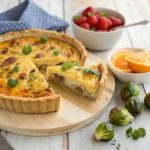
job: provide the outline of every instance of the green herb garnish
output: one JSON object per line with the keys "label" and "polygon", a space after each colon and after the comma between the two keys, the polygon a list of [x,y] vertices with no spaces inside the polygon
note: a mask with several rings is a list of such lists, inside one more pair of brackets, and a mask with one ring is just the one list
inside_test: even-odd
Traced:
{"label": "green herb garnish", "polygon": [[32,47],[29,45],[27,45],[23,47],[22,50],[23,54],[26,55],[30,54],[32,51]]}
{"label": "green herb garnish", "polygon": [[133,133],[132,134],[132,139],[136,140],[140,138],[140,133],[138,129],[135,129]]}
{"label": "green herb garnish", "polygon": [[97,76],[100,76],[100,74],[97,70],[85,68],[81,71],[83,71],[83,73],[89,73],[93,74]]}
{"label": "green herb garnish", "polygon": [[116,148],[118,150],[120,150],[120,146],[121,146],[119,142]]}
{"label": "green herb garnish", "polygon": [[101,16],[104,17],[108,18],[108,15],[105,13],[101,13]]}
{"label": "green herb garnish", "polygon": [[143,128],[135,129],[134,132],[132,127],[131,127],[127,129],[126,132],[126,133],[128,137],[132,137],[133,140],[136,140],[140,138],[140,137],[144,137],[146,134],[146,130]]}
{"label": "green herb garnish", "polygon": [[10,79],[12,78],[8,79],[7,84],[8,86],[12,87],[16,87],[19,83],[20,82],[16,79]]}
{"label": "green herb garnish", "polygon": [[73,68],[74,66],[74,64],[69,61],[67,61],[63,64],[62,64],[60,69],[64,72],[65,72],[69,69]]}
{"label": "green herb garnish", "polygon": [[143,137],[146,135],[146,130],[144,128],[140,128],[138,129],[140,133],[140,136]]}
{"label": "green herb garnish", "polygon": [[60,53],[60,51],[58,50],[54,50],[53,52],[54,56],[58,56]]}
{"label": "green herb garnish", "polygon": [[19,67],[17,66],[15,66],[12,71],[13,72],[18,72],[19,71]]}
{"label": "green herb garnish", "polygon": [[33,74],[31,74],[31,80],[35,80],[37,77]]}
{"label": "green herb garnish", "polygon": [[127,136],[130,137],[131,137],[133,132],[133,128],[131,127],[127,129],[126,132]]}
{"label": "green herb garnish", "polygon": [[49,39],[45,36],[42,36],[40,39],[40,40],[42,43],[46,43],[48,40]]}

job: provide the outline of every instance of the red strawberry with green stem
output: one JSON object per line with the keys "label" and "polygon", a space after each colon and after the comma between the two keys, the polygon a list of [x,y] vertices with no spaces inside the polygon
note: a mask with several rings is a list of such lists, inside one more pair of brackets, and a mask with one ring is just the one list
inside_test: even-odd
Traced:
{"label": "red strawberry with green stem", "polygon": [[79,25],[86,22],[87,21],[87,17],[79,15],[78,16],[74,16],[73,19],[74,23],[78,25]]}
{"label": "red strawberry with green stem", "polygon": [[115,17],[111,17],[109,18],[112,22],[114,27],[117,26],[119,26],[123,24],[123,21],[120,19]]}
{"label": "red strawberry with green stem", "polygon": [[82,13],[83,16],[88,16],[89,11],[90,12],[94,13],[94,11],[93,7],[90,6],[86,8]]}
{"label": "red strawberry with green stem", "polygon": [[107,18],[103,17],[101,17],[98,19],[97,28],[100,30],[108,30],[108,25]]}

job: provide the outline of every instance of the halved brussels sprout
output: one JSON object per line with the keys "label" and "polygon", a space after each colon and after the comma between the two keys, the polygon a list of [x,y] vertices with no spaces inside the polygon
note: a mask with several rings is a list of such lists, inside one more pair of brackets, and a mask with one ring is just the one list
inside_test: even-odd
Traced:
{"label": "halved brussels sprout", "polygon": [[125,125],[133,121],[134,117],[129,113],[127,109],[120,107],[115,107],[112,109],[111,110],[109,114],[109,118],[112,123],[116,125],[121,126]]}
{"label": "halved brussels sprout", "polygon": [[114,129],[111,123],[106,122],[104,123],[99,124],[95,131],[94,135],[96,140],[98,140],[101,141],[99,140],[107,141],[111,140],[114,136]]}

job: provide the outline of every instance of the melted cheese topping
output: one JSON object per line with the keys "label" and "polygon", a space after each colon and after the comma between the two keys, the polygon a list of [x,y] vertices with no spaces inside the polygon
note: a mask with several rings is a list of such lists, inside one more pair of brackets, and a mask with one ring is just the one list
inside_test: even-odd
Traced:
{"label": "melted cheese topping", "polygon": [[[65,72],[64,73],[61,69],[60,70],[61,66],[51,66],[47,67],[47,70],[48,74],[57,74],[63,76],[67,78],[68,77],[72,78],[78,81],[82,84],[84,84],[84,85],[89,87],[94,88],[96,84],[100,79],[100,77],[95,75],[91,73],[84,73],[81,69],[77,69],[73,68],[69,69]],[[98,71],[98,70],[97,66],[92,66],[88,67],[85,68],[89,68],[90,70],[90,68],[95,70]]]}
{"label": "melted cheese topping", "polygon": [[[31,60],[27,59],[17,58],[17,62],[16,60],[14,63],[4,66],[2,66],[2,64],[7,58],[11,58],[2,56],[0,58],[0,93],[2,93],[8,96],[12,96],[27,97],[35,98],[36,97],[43,97],[53,95],[55,94],[51,91],[50,92],[49,86],[45,80]],[[19,82],[17,86],[15,87],[10,87],[7,82],[8,82],[8,79],[17,79]],[[13,68],[17,66],[19,69],[19,71],[13,71]],[[16,57],[15,55],[14,57]]]}
{"label": "melted cheese topping", "polygon": [[[15,55],[16,56],[21,56],[32,59],[35,64],[40,65],[53,65],[59,63],[66,62],[64,61],[69,60],[72,62],[76,62],[80,63],[80,55],[78,51],[72,46],[62,41],[50,38],[48,40],[45,44],[40,41],[40,37],[23,37],[25,38],[20,38],[9,41],[8,41],[1,43],[0,44],[0,54],[6,55],[9,56]],[[32,51],[30,54],[26,55],[23,54],[22,49],[22,48],[27,45],[29,45],[32,47]],[[60,52],[61,53],[57,56],[54,55],[54,50],[59,50]],[[39,58],[35,58],[39,53],[43,55],[45,57]]]}

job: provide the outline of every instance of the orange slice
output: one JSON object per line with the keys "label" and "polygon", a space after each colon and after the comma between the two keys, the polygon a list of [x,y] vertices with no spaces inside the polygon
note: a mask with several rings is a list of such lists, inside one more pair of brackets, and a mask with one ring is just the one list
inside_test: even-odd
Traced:
{"label": "orange slice", "polygon": [[117,55],[112,61],[113,65],[120,70],[124,72],[128,72],[128,73],[132,72],[130,68],[129,69],[128,64],[126,58],[127,54],[123,53],[121,53]]}
{"label": "orange slice", "polygon": [[114,60],[116,56],[117,57],[119,54],[123,53],[121,54],[131,55],[136,54],[134,52],[127,50],[121,50],[117,51],[113,56],[113,58]]}
{"label": "orange slice", "polygon": [[138,73],[150,72],[150,60],[138,59],[140,58],[134,57],[126,57],[127,63],[129,67],[133,72]]}
{"label": "orange slice", "polygon": [[149,60],[149,56],[150,58],[149,53],[149,52],[145,50],[135,53],[135,56],[139,58],[139,59],[148,60]]}

